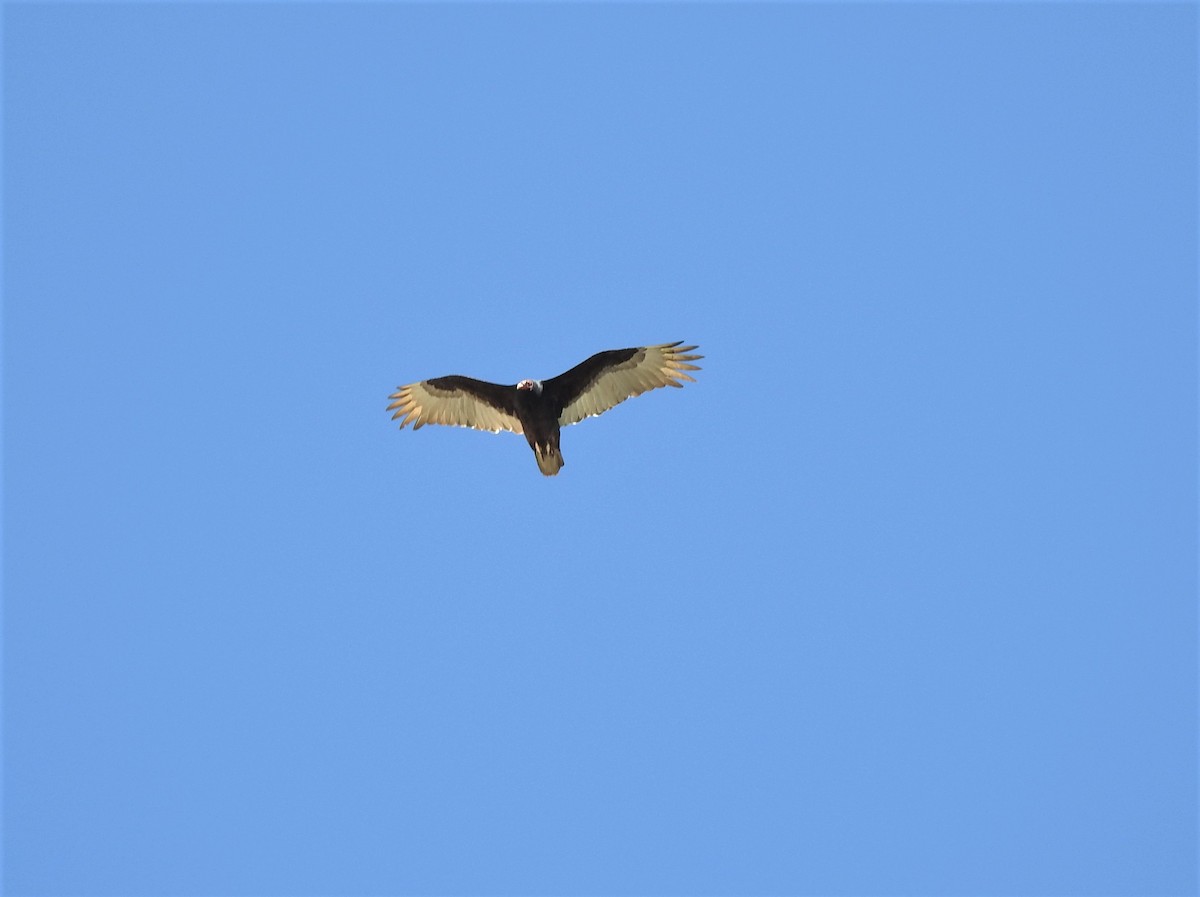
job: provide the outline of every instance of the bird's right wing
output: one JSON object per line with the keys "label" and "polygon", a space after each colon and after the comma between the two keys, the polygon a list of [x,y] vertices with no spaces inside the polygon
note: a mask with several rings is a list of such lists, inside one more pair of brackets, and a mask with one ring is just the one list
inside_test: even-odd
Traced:
{"label": "bird's right wing", "polygon": [[426,424],[459,426],[494,432],[505,430],[520,434],[524,431],[517,416],[513,396],[515,388],[473,379],[465,376],[452,375],[413,383],[401,387],[389,397],[394,400],[386,409],[394,412],[392,420],[400,419],[401,428],[411,423],[415,431]]}

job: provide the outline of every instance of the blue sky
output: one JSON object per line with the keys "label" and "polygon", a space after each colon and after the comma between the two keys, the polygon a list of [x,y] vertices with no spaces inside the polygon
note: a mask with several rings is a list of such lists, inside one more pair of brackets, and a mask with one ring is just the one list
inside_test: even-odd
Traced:
{"label": "blue sky", "polygon": [[[15,895],[1183,895],[1197,892],[1197,10],[1195,4],[7,4],[3,7],[4,892]],[[522,438],[435,427],[399,433],[383,409],[397,384],[455,372],[503,382],[554,375],[601,349],[684,339],[706,354],[695,384],[647,395],[563,432],[564,473],[545,480]]]}

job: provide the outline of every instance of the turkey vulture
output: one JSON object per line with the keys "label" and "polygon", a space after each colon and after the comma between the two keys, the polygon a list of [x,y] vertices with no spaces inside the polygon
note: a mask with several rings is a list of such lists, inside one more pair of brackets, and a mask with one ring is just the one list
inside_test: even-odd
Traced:
{"label": "turkey vulture", "polygon": [[600,414],[631,397],[661,386],[682,387],[682,381],[695,381],[685,371],[700,370],[691,362],[704,356],[688,354],[698,346],[681,346],[681,342],[599,352],[561,375],[545,381],[525,379],[514,385],[502,385],[457,375],[441,377],[401,386],[390,398],[394,400],[387,408],[403,427],[411,423],[416,430],[426,424],[461,426],[494,432],[505,430],[525,435],[544,476],[555,476],[565,464],[560,449],[560,427]]}

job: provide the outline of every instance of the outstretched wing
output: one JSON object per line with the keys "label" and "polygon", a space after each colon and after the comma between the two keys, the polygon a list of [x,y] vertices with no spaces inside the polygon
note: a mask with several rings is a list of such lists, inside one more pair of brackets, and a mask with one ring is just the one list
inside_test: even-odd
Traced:
{"label": "outstretched wing", "polygon": [[700,370],[692,362],[704,356],[688,354],[698,346],[681,346],[681,342],[600,352],[570,370],[546,382],[544,388],[562,408],[559,418],[560,425],[574,424],[587,417],[598,415],[633,396],[663,386],[681,387],[684,381],[695,381],[685,371]]}
{"label": "outstretched wing", "polygon": [[401,386],[390,398],[394,400],[386,409],[394,412],[392,419],[400,419],[400,428],[412,423],[414,431],[427,424],[437,424],[466,427],[494,432],[506,430],[519,434],[524,430],[516,415],[514,400],[515,386],[504,386],[463,376],[453,375]]}

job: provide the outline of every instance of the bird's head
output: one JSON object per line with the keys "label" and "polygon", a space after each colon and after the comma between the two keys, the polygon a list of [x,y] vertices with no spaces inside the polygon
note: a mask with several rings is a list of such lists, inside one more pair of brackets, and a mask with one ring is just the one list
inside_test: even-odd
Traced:
{"label": "bird's head", "polygon": [[540,395],[542,391],[542,385],[541,381],[529,379],[522,379],[517,385],[517,389],[523,391],[529,391],[536,395]]}

